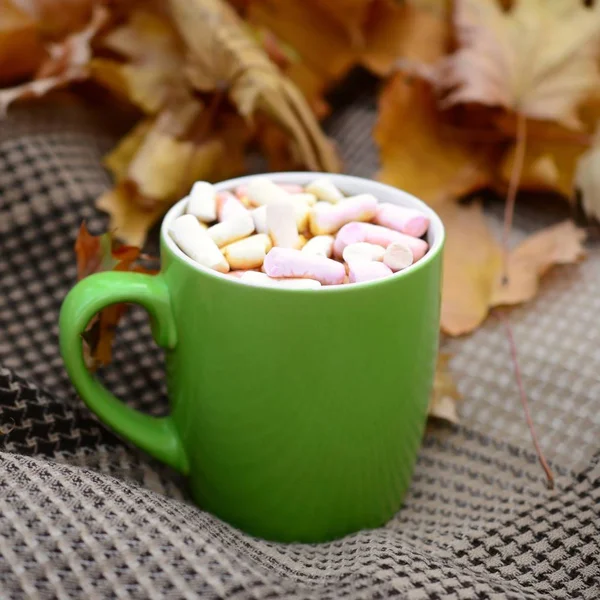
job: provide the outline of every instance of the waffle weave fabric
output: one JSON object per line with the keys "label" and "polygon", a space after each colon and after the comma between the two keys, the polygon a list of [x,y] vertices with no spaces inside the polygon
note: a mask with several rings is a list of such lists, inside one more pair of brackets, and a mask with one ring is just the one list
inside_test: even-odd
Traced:
{"label": "waffle weave fabric", "polygon": [[[557,488],[549,492],[532,449],[515,387],[506,340],[500,324],[491,319],[471,337],[447,344],[464,399],[461,426],[433,425],[428,428],[406,504],[387,526],[321,545],[281,545],[249,537],[190,504],[182,479],[113,435],[85,407],[69,383],[58,351],[57,326],[60,303],[76,279],[73,243],[82,219],[96,234],[106,228],[106,218],[95,210],[92,202],[110,183],[100,159],[115,139],[100,116],[82,107],[46,105],[13,110],[1,124],[0,149],[0,422],[5,429],[0,452],[0,599],[101,598],[361,599],[397,597],[411,599],[597,599],[600,595],[600,250],[594,248],[580,267],[557,271],[544,282],[539,298],[511,315],[540,439],[556,474]],[[157,415],[166,412],[162,355],[153,343],[145,313],[134,309],[119,329],[114,362],[102,375],[109,388],[130,404]],[[345,158],[347,172],[372,177],[378,165],[370,134],[375,114],[368,98],[337,111],[327,125]],[[517,235],[551,222],[552,217],[527,208],[517,213]]]}

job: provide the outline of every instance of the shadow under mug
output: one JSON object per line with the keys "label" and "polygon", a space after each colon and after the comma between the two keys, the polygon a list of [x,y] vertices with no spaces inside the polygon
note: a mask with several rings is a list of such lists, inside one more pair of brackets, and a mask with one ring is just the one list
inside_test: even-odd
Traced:
{"label": "shadow under mug", "polygon": [[[430,208],[409,194],[374,181],[343,175],[327,175],[346,194],[373,193],[379,200],[419,209],[430,216],[429,251],[419,262],[393,277],[372,282],[310,290],[275,289],[251,286],[197,265],[179,250],[168,235],[169,224],[185,210],[183,201],[171,207],[161,227],[161,273],[155,276],[132,273],[107,272],[89,276],[78,283],[65,298],[60,315],[60,346],[69,377],[87,406],[120,435],[188,477],[193,497],[200,507],[251,534],[278,541],[318,542],[333,539],[361,529],[381,526],[399,509],[411,479],[424,428],[437,355],[440,311],[442,248],[445,234],[440,220]],[[123,302],[140,303],[150,314],[154,339],[165,349],[170,416],[158,418],[135,411],[112,395],[85,369],[81,335],[94,315],[108,305]],[[270,174],[275,182],[306,184],[320,174],[302,172]],[[218,183],[218,191],[248,183],[250,176]]]}

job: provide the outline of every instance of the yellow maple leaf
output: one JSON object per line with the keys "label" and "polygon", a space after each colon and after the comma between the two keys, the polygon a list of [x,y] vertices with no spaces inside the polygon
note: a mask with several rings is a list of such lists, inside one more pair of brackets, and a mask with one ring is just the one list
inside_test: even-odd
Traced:
{"label": "yellow maple leaf", "polygon": [[203,91],[227,90],[227,94],[242,116],[250,119],[255,111],[264,112],[285,130],[296,145],[304,164],[314,170],[335,171],[339,169],[339,161],[331,143],[324,135],[303,96],[290,80],[280,73],[231,6],[220,0],[169,0],[174,23],[186,46],[188,53],[187,76],[194,87]]}
{"label": "yellow maple leaf", "polygon": [[531,235],[514,249],[510,254],[508,262],[508,281],[503,281],[500,277],[496,280],[490,303],[491,306],[519,304],[531,300],[537,293],[540,279],[552,266],[564,264],[572,264],[578,262],[584,255],[584,250],[582,244],[586,237],[584,230],[578,228],[570,221],[565,221],[556,225],[546,228]]}
{"label": "yellow maple leaf", "polygon": [[429,406],[429,416],[444,420],[455,424],[459,422],[456,405],[456,403],[461,397],[449,366],[451,355],[447,353],[439,353],[434,380],[434,384]]}
{"label": "yellow maple leaf", "polygon": [[491,181],[490,170],[491,159],[485,153],[465,142],[458,136],[445,115],[438,110],[435,95],[430,85],[425,81],[397,73],[388,82],[380,97],[378,119],[374,136],[379,148],[382,167],[377,176],[380,180],[405,190],[430,203],[435,204],[444,198],[456,198],[485,186]]}
{"label": "yellow maple leaf", "polygon": [[0,118],[5,114],[10,104],[18,99],[32,97],[40,97],[55,89],[74,81],[87,78],[89,74],[89,63],[92,55],[91,42],[108,18],[108,12],[103,6],[99,5],[94,8],[89,22],[82,30],[68,36],[59,44],[55,44],[50,47],[49,57],[42,62],[34,76],[34,80],[13,87],[0,90]]}
{"label": "yellow maple leaf", "polygon": [[9,0],[0,0],[0,84],[8,84],[18,79],[32,74],[38,67],[45,55],[43,44],[38,30],[37,21]]}
{"label": "yellow maple leaf", "polygon": [[447,233],[444,259],[441,321],[442,332],[455,336],[471,332],[483,322],[488,314],[495,284],[501,273],[501,248],[488,227],[480,203],[473,203],[468,206],[462,206],[455,203],[445,203],[437,208]]}
{"label": "yellow maple leaf", "polygon": [[511,8],[505,11],[496,0],[455,0],[454,21],[460,48],[443,63],[439,75],[439,86],[446,93],[445,106],[460,103],[478,103],[514,111],[533,119],[557,121],[568,127],[578,127],[580,123],[577,113],[578,107],[600,83],[598,59],[600,52],[600,3],[587,3],[571,0],[513,0]]}
{"label": "yellow maple leaf", "polygon": [[183,52],[174,29],[161,16],[142,10],[134,10],[125,24],[109,32],[102,40],[102,47],[117,53],[128,61],[124,62],[96,57],[90,62],[90,70],[93,78],[119,95],[124,97],[148,114],[155,114],[175,95],[183,95],[187,87],[183,73],[184,59]]}

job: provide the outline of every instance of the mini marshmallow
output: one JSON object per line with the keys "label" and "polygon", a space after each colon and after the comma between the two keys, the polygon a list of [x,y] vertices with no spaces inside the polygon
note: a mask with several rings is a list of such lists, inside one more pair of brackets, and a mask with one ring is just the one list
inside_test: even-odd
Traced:
{"label": "mini marshmallow", "polygon": [[325,285],[334,285],[343,283],[346,273],[344,264],[325,257],[287,248],[273,247],[266,257],[263,266],[267,275],[271,277],[296,278],[307,278],[314,279]]}
{"label": "mini marshmallow", "polygon": [[217,194],[217,215],[219,221],[223,221],[242,215],[246,215],[248,212],[243,203],[235,196],[229,192],[221,192]]}
{"label": "mini marshmallow", "polygon": [[317,203],[317,199],[315,195],[311,193],[301,193],[295,193],[291,195],[292,202],[301,202],[306,204],[309,206],[313,206]]}
{"label": "mini marshmallow", "polygon": [[251,210],[251,215],[255,225],[255,230],[259,233],[268,233],[267,221],[266,212],[266,205],[263,205]]}
{"label": "mini marshmallow", "polygon": [[[255,224],[255,228],[258,233],[268,233],[267,218],[267,205],[262,205],[252,210],[251,215]],[[310,209],[305,203],[293,203],[296,226],[298,231],[302,231],[306,229]]]}
{"label": "mini marshmallow", "polygon": [[349,265],[349,283],[358,283],[376,280],[393,275],[393,273],[391,269],[381,262],[373,261],[355,261]]}
{"label": "mini marshmallow", "polygon": [[313,194],[320,200],[334,204],[344,199],[344,196],[340,190],[326,177],[322,177],[314,180],[306,186],[305,191]]}
{"label": "mini marshmallow", "polygon": [[199,220],[208,223],[216,220],[217,216],[217,195],[213,185],[204,181],[197,181],[192,187],[188,197],[189,198],[186,209],[186,213],[194,216]]}
{"label": "mini marshmallow", "polygon": [[316,236],[308,240],[302,248],[302,251],[311,254],[324,256],[327,258],[331,258],[333,250],[334,237],[329,235],[319,235],[321,236]]}
{"label": "mini marshmallow", "polygon": [[294,205],[290,202],[285,201],[269,203],[266,207],[266,218],[268,233],[270,235],[274,245],[285,248],[296,248],[299,243],[295,209]]}
{"label": "mini marshmallow", "polygon": [[254,221],[247,211],[246,214],[237,216],[222,222],[216,224],[209,228],[206,232],[214,241],[218,247],[222,247],[248,236],[254,232]]}
{"label": "mini marshmallow", "polygon": [[[402,270],[412,265],[413,263],[413,254],[409,246],[403,242],[394,242],[387,247],[383,256],[383,263],[387,266],[394,272]],[[349,246],[344,251],[344,256],[345,253]]]}
{"label": "mini marshmallow", "polygon": [[375,216],[378,202],[376,198],[370,194],[361,194],[342,200],[334,205],[318,203],[314,206],[310,214],[310,230],[314,235],[335,233],[345,224],[355,221],[370,221]]}
{"label": "mini marshmallow", "polygon": [[235,242],[224,247],[222,252],[232,269],[239,269],[244,270],[258,268],[262,266],[267,252],[273,247],[269,236],[265,234],[258,234]]}
{"label": "mini marshmallow", "polygon": [[196,262],[206,267],[225,273],[229,272],[229,265],[221,252],[215,243],[207,233],[200,225],[195,215],[187,214],[179,217],[174,221],[169,231],[171,237],[182,251]]}
{"label": "mini marshmallow", "polygon": [[265,274],[254,271],[245,271],[239,280],[250,285],[273,287],[296,289],[317,289],[321,287],[321,283],[315,280],[306,278],[292,278],[280,279],[272,278]]}
{"label": "mini marshmallow", "polygon": [[295,217],[296,221],[297,231],[303,231],[307,228],[311,209],[309,205],[305,203],[301,202],[294,202],[293,204]]}
{"label": "mini marshmallow", "polygon": [[389,203],[382,203],[378,205],[376,214],[374,220],[376,224],[387,227],[414,237],[422,237],[426,232],[430,223],[430,219],[423,213],[415,209],[399,206]]}
{"label": "mini marshmallow", "polygon": [[303,194],[304,190],[303,186],[299,184],[287,183],[275,183],[279,187],[290,194]]}
{"label": "mini marshmallow", "polygon": [[380,245],[386,248],[392,243],[397,242],[404,242],[411,250],[413,254],[413,263],[418,260],[428,251],[428,243],[422,240],[399,232],[388,228],[368,223],[357,222],[353,222],[343,226],[337,234],[334,244],[334,256],[341,259],[345,247],[350,244],[358,242],[368,242],[374,244]]}
{"label": "mini marshmallow", "polygon": [[383,246],[378,245],[365,242],[359,242],[350,244],[345,247],[342,254],[344,261],[349,264],[350,263],[357,260],[370,261],[382,261],[386,250]]}
{"label": "mini marshmallow", "polygon": [[247,185],[246,194],[251,203],[256,206],[274,203],[285,202],[291,202],[291,195],[266,177],[256,177]]}

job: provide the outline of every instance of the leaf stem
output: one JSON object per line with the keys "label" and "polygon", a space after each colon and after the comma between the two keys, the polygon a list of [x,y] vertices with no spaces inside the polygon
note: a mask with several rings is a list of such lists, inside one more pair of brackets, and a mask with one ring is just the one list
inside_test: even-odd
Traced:
{"label": "leaf stem", "polygon": [[552,471],[545,458],[537,438],[529,407],[527,396],[523,385],[516,344],[509,319],[503,312],[498,312],[498,316],[505,326],[507,338],[508,338],[515,377],[519,391],[521,401],[530,433],[537,455],[539,461],[545,473],[547,480],[547,485],[549,489],[554,489],[554,477]]}
{"label": "leaf stem", "polygon": [[502,241],[503,251],[502,280],[503,285],[507,284],[509,279],[508,272],[509,254],[510,250],[509,245],[509,240],[512,227],[517,192],[520,184],[524,163],[526,148],[526,116],[521,112],[517,112],[517,131],[515,155],[508,188],[505,211]]}

